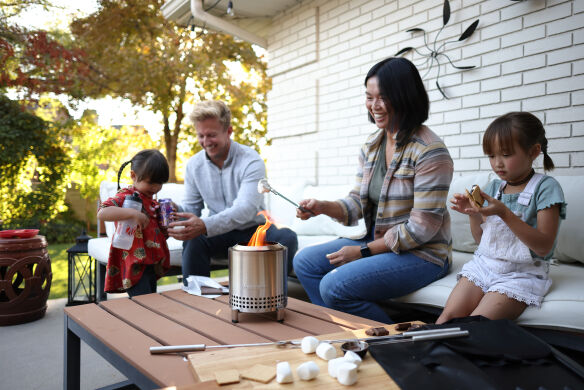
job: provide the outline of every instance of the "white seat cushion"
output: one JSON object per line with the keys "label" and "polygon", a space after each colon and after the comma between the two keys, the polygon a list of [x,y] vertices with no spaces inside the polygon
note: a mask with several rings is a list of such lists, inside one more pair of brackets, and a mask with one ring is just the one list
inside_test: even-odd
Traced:
{"label": "white seat cushion", "polygon": [[[107,237],[102,237],[100,238],[90,239],[88,243],[88,254],[101,263],[107,264],[110,250],[111,240]],[[181,266],[182,260],[182,242],[171,237],[166,241],[169,248],[170,256],[170,262],[171,266]]]}
{"label": "white seat cushion", "polygon": [[[550,328],[562,330],[573,329],[584,331],[584,316],[580,313],[584,313],[584,290],[580,287],[584,276],[584,266],[578,263],[574,264],[558,263],[560,264],[550,266],[550,276],[552,280],[552,287],[544,298],[541,308],[528,307],[516,321],[519,325]],[[405,296],[395,299],[399,302],[425,305],[439,308],[444,307],[450,293],[456,284],[456,275],[461,269],[464,263],[472,259],[473,253],[453,251],[453,264],[449,274],[423,288]]]}

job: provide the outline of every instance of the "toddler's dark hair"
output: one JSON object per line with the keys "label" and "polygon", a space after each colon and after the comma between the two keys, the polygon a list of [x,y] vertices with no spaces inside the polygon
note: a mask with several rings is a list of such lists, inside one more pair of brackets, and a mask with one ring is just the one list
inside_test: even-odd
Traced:
{"label": "toddler's dark hair", "polygon": [[144,180],[148,180],[153,183],[163,184],[169,181],[169,168],[168,163],[164,155],[159,151],[155,149],[147,149],[139,152],[129,161],[124,162],[121,166],[118,172],[118,179],[117,186],[119,191],[120,187],[120,178],[123,171],[128,164],[131,164],[131,170],[135,172],[138,181]]}
{"label": "toddler's dark hair", "polygon": [[547,152],[548,141],[545,134],[545,130],[540,120],[534,115],[528,112],[510,112],[495,119],[488,127],[483,137],[483,150],[486,155],[492,155],[496,146],[509,153],[514,153],[513,146],[514,140],[527,154],[533,146],[540,143],[543,156],[543,165],[546,172],[554,169],[554,164]]}

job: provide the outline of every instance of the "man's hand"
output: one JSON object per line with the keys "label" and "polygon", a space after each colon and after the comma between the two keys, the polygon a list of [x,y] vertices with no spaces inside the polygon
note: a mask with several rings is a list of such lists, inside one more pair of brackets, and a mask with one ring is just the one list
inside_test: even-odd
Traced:
{"label": "man's hand", "polygon": [[360,246],[343,246],[339,251],[325,255],[329,261],[331,265],[335,265],[339,266],[361,258]]}
{"label": "man's hand", "polygon": [[184,212],[180,213],[172,213],[173,219],[182,219],[171,223],[170,222],[168,232],[169,236],[182,241],[190,240],[206,233],[206,227],[204,223],[200,218],[193,214]]}

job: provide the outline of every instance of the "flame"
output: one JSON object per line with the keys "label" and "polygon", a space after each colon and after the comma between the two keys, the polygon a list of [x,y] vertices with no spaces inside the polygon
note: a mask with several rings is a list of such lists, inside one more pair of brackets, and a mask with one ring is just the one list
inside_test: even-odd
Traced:
{"label": "flame", "polygon": [[270,217],[266,210],[259,211],[257,215],[263,215],[267,222],[263,225],[258,226],[256,231],[248,243],[248,246],[264,246],[266,242],[265,240],[266,232],[272,224]]}

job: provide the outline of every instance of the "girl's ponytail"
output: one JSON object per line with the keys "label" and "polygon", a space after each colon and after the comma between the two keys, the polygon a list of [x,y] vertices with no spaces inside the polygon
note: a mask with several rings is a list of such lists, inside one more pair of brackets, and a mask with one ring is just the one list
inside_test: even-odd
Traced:
{"label": "girl's ponytail", "polygon": [[121,187],[120,186],[120,181],[121,175],[125,167],[133,161],[131,160],[124,162],[119,169],[118,173],[117,184],[117,190],[119,191]]}
{"label": "girl's ponytail", "polygon": [[541,145],[543,156],[543,162],[544,170],[546,171],[550,171],[554,169],[555,167],[553,161],[547,152],[548,141],[544,134],[542,138]]}

